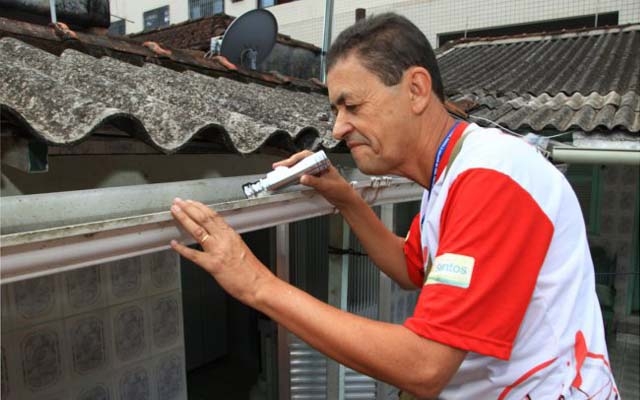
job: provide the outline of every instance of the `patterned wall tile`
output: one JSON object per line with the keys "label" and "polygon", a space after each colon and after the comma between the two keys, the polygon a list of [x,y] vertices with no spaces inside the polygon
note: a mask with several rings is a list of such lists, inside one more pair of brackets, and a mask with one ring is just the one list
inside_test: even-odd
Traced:
{"label": "patterned wall tile", "polygon": [[153,369],[156,385],[156,400],[186,400],[186,376],[185,369],[184,348],[180,348],[173,351],[159,355],[153,361]]}
{"label": "patterned wall tile", "polygon": [[153,378],[152,367],[151,363],[147,361],[131,365],[117,372],[114,381],[116,396],[116,400],[154,400],[153,392],[155,385],[155,381]]}
{"label": "patterned wall tile", "polygon": [[36,395],[31,397],[23,398],[20,400],[68,400],[69,398],[69,394],[68,390],[61,390],[52,393],[48,393],[40,395]]}
{"label": "patterned wall tile", "polygon": [[8,363],[7,360],[7,355],[4,347],[0,342],[0,398],[6,399],[8,397],[11,390],[12,389],[9,380],[9,376],[7,370]]}
{"label": "patterned wall tile", "polygon": [[2,285],[0,289],[2,304],[2,329],[0,355],[2,366],[0,373],[2,400],[133,400],[186,399],[186,392],[181,284],[178,255],[171,251],[166,251],[48,276]]}
{"label": "patterned wall tile", "polygon": [[157,296],[149,299],[148,309],[151,320],[152,352],[165,351],[173,347],[179,346],[183,346],[182,302],[180,291],[169,292],[169,293]]}
{"label": "patterned wall tile", "polygon": [[149,328],[149,319],[146,305],[144,301],[137,301],[124,304],[114,308],[111,311],[111,322],[113,341],[114,367],[118,368],[119,364],[132,362],[149,356],[151,334]]}
{"label": "patterned wall tile", "polygon": [[635,187],[638,183],[638,176],[639,172],[637,166],[629,165],[623,165],[618,167],[620,170],[620,176],[622,184],[628,187]]}
{"label": "patterned wall tile", "polygon": [[60,285],[59,275],[52,275],[11,283],[7,285],[12,304],[14,310],[13,317],[13,328],[27,327],[61,318]]}
{"label": "patterned wall tile", "polygon": [[0,342],[0,361],[1,365],[0,374],[1,381],[0,390],[0,399],[5,400],[17,400],[18,398],[21,387],[19,383],[19,364],[17,360],[17,355],[14,338],[12,334],[2,334]]}
{"label": "patterned wall tile", "polygon": [[63,315],[68,316],[105,307],[107,305],[106,284],[104,276],[104,272],[100,265],[84,268],[67,272],[62,274],[63,300]]}
{"label": "patterned wall tile", "polygon": [[144,297],[146,293],[146,279],[143,279],[143,270],[147,267],[143,265],[141,256],[126,259],[103,264],[102,267],[107,277],[108,297],[109,306],[123,303]]}
{"label": "patterned wall tile", "polygon": [[71,394],[70,399],[73,400],[116,400],[113,384],[113,377],[109,374],[103,374],[95,379],[81,380],[70,390]]}
{"label": "patterned wall tile", "polygon": [[143,259],[143,263],[148,266],[149,277],[148,294],[151,295],[178,289],[180,286],[180,278],[179,257],[177,253],[171,250],[146,255]]}
{"label": "patterned wall tile", "polygon": [[0,288],[0,314],[1,318],[0,323],[0,329],[1,333],[8,332],[13,325],[13,317],[14,313],[13,308],[13,303],[9,294],[8,285],[2,285]]}
{"label": "patterned wall tile", "polygon": [[44,324],[16,333],[14,338],[18,353],[18,361],[21,368],[21,376],[19,376],[21,387],[20,399],[39,396],[43,396],[65,390],[68,379],[67,366],[64,359],[64,355],[67,350],[64,335],[63,325],[61,321],[57,321],[50,323]]}
{"label": "patterned wall tile", "polygon": [[602,213],[600,216],[600,230],[602,234],[610,234],[615,231],[614,230],[615,224],[613,215],[612,215],[608,213]]}
{"label": "patterned wall tile", "polygon": [[625,216],[620,216],[618,219],[618,226],[617,233],[627,236],[631,237],[632,235],[631,236],[633,229],[633,219],[629,217]]}
{"label": "patterned wall tile", "polygon": [[633,218],[636,199],[634,194],[638,192],[640,171],[632,166],[622,165],[608,165],[603,169],[604,173],[601,207],[599,218],[601,231],[598,235],[590,235],[589,240],[591,245],[600,246],[606,249],[608,254],[616,256],[616,272],[621,273],[614,278],[617,291],[615,310],[618,315],[626,315],[626,299],[628,287],[628,275],[621,274],[629,270],[632,260],[632,254],[627,250],[633,247]]}
{"label": "patterned wall tile", "polygon": [[69,350],[66,354],[68,363],[72,379],[84,378],[98,374],[104,374],[112,368],[112,352],[111,348],[112,344],[111,322],[110,313],[106,310],[101,310],[96,312],[81,314],[65,320],[65,326],[66,334]]}

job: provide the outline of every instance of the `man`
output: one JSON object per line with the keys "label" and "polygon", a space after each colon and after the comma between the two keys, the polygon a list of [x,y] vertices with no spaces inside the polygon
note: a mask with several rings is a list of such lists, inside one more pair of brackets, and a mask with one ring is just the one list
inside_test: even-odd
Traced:
{"label": "man", "polygon": [[[327,82],[330,102],[336,118],[333,136],[346,142],[359,169],[368,174],[396,174],[414,180],[425,188],[420,214],[414,221],[406,241],[387,230],[374,213],[333,167],[321,177],[304,176],[300,182],[316,189],[338,208],[378,267],[405,288],[422,288],[414,314],[402,326],[370,320],[334,308],[276,278],[254,256],[241,239],[219,216],[199,202],[176,200],[171,210],[176,220],[203,245],[204,253],[172,242],[173,249],[210,272],[231,295],[264,313],[331,358],[354,369],[396,386],[418,398],[473,399],[510,398],[516,399],[617,398],[617,390],[609,365],[584,225],[576,197],[564,177],[533,148],[520,139],[451,118],[443,106],[444,96],[435,56],[425,36],[408,20],[395,14],[382,14],[358,23],[341,33],[328,53]],[[310,153],[302,152],[275,165],[292,165]]]}

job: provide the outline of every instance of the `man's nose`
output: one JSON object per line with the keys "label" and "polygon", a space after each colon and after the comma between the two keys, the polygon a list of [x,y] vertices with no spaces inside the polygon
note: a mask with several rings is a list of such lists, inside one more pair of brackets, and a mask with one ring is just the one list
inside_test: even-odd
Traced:
{"label": "man's nose", "polygon": [[333,128],[333,132],[332,132],[334,139],[338,140],[342,140],[347,134],[353,130],[353,127],[349,121],[345,118],[344,113],[338,112]]}

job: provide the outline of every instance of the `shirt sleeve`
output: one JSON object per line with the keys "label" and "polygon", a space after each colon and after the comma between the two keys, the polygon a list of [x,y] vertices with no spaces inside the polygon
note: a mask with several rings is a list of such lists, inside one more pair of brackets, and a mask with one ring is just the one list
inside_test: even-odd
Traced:
{"label": "shirt sleeve", "polygon": [[495,170],[477,168],[466,171],[457,177],[450,188],[440,218],[440,231],[439,244],[434,264],[423,287],[413,316],[405,321],[405,326],[423,337],[458,348],[506,360],[510,357],[512,346],[532,295],[553,234],[553,224],[531,195],[510,177]]}
{"label": "shirt sleeve", "polygon": [[422,287],[424,280],[424,261],[423,259],[420,230],[420,214],[418,213],[413,220],[404,242],[404,253],[407,267],[408,276],[417,288]]}

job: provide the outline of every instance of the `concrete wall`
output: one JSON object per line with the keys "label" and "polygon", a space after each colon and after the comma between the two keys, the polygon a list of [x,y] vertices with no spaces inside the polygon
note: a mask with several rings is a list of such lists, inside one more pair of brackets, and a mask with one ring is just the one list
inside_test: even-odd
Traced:
{"label": "concrete wall", "polygon": [[[270,171],[273,162],[283,159],[286,155],[253,155],[245,156],[229,154],[185,154],[183,155],[119,155],[49,156],[49,172],[39,173],[27,173],[5,165],[0,165],[0,197],[9,196],[122,186],[181,181],[258,174],[265,174]],[[337,165],[353,168],[355,163],[349,154],[329,154],[330,159]]]}
{"label": "concrete wall", "polygon": [[49,156],[49,172],[41,173],[26,173],[5,165],[0,166],[0,196],[42,193],[156,183],[265,173],[269,171],[273,162],[284,157],[267,156],[214,155],[210,154],[194,155],[104,155],[70,156]]}
{"label": "concrete wall", "polygon": [[182,317],[182,306],[178,255],[171,250],[63,273],[2,285],[2,333],[1,337],[2,383],[2,400],[29,400],[34,399],[65,400],[175,400],[186,399],[186,385]]}

